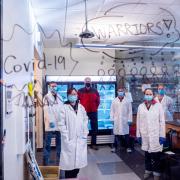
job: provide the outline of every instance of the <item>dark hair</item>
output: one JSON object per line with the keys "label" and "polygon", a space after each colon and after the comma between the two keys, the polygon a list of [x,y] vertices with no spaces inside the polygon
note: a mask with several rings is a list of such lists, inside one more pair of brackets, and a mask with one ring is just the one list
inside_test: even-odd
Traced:
{"label": "dark hair", "polygon": [[58,83],[54,81],[50,81],[49,83],[48,81],[48,85],[55,84],[56,84]]}
{"label": "dark hair", "polygon": [[70,88],[68,89],[67,90],[67,95],[71,94],[74,89],[77,93],[77,90],[74,88]]}
{"label": "dark hair", "polygon": [[145,94],[147,90],[151,90],[154,96],[154,93],[152,89],[151,88],[147,88],[144,90],[144,94]]}

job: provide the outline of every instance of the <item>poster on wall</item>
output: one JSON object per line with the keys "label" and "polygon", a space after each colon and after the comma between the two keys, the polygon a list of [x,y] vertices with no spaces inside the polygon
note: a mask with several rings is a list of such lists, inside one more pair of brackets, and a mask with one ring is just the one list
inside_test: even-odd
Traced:
{"label": "poster on wall", "polygon": [[25,152],[26,157],[29,170],[30,173],[34,180],[44,180],[44,179],[39,168],[33,152],[31,146],[31,145],[29,142],[27,145],[26,154]]}

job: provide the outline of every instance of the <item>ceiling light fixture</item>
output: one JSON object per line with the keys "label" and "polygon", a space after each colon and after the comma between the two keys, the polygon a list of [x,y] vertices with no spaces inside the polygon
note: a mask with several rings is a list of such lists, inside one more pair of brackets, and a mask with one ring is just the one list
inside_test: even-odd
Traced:
{"label": "ceiling light fixture", "polygon": [[82,31],[79,36],[79,37],[84,38],[90,38],[94,37],[94,33],[88,30],[88,26],[87,13],[86,0],[84,0],[85,4],[85,29],[86,27],[85,31]]}

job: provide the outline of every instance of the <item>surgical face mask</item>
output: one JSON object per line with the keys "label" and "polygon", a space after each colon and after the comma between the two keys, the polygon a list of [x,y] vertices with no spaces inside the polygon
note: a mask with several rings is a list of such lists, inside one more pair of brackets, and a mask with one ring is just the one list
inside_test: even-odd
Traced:
{"label": "surgical face mask", "polygon": [[144,100],[149,101],[153,100],[153,95],[145,95],[144,98]]}
{"label": "surgical face mask", "polygon": [[85,83],[85,85],[88,89],[91,85],[91,83]]}
{"label": "surgical face mask", "polygon": [[72,103],[77,101],[77,95],[68,95],[68,99],[70,103],[71,102]]}
{"label": "surgical face mask", "polygon": [[124,97],[125,95],[125,93],[123,92],[118,92],[118,96],[120,97]]}
{"label": "surgical face mask", "polygon": [[56,94],[58,89],[57,89],[56,85],[55,87],[51,87],[51,92],[55,94]]}
{"label": "surgical face mask", "polygon": [[163,89],[159,89],[158,92],[158,94],[163,95],[165,94],[165,90]]}

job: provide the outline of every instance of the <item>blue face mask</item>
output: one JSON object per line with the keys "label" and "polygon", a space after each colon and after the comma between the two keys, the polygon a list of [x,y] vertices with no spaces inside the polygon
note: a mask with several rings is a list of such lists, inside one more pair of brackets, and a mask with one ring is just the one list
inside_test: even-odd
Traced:
{"label": "blue face mask", "polygon": [[151,95],[144,95],[144,100],[149,101],[153,100],[153,96]]}
{"label": "blue face mask", "polygon": [[164,89],[160,89],[159,91],[158,89],[158,94],[163,95],[165,95],[165,90]]}
{"label": "blue face mask", "polygon": [[68,95],[68,99],[70,103],[71,102],[72,103],[77,101],[77,95]]}
{"label": "blue face mask", "polygon": [[51,92],[56,94],[58,89],[57,87],[51,87]]}
{"label": "blue face mask", "polygon": [[118,96],[120,97],[124,97],[125,95],[125,93],[123,92],[118,92]]}

